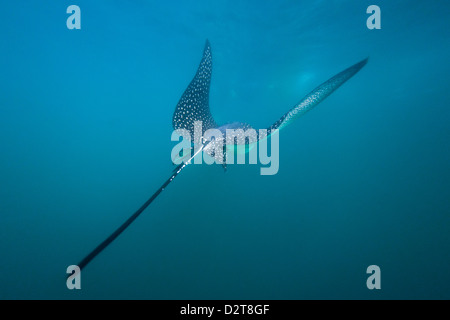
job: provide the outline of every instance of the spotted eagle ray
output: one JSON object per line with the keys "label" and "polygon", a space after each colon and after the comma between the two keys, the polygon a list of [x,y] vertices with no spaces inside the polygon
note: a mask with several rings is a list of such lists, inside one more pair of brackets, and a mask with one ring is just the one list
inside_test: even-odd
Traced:
{"label": "spotted eagle ray", "polygon": [[[182,95],[174,111],[172,123],[174,129],[185,129],[193,136],[196,129],[196,122],[201,121],[202,125],[202,135],[206,130],[215,128],[223,132],[227,129],[241,129],[246,130],[251,128],[249,124],[238,122],[230,123],[220,126],[215,122],[211,114],[209,106],[209,93],[212,69],[212,54],[210,44],[207,39],[200,64],[194,77]],[[294,120],[312,109],[353,76],[367,63],[368,57],[339,73],[317,87],[308,94],[298,103],[267,129],[267,136],[289,125]],[[174,169],[171,175],[153,195],[131,216],[116,230],[90,253],[77,265],[81,270],[93,259],[110,244],[144,211],[186,166],[190,164],[193,158],[202,151],[212,156],[216,156],[210,147],[215,141],[203,141],[200,147],[193,148],[194,152]],[[248,144],[248,141],[243,142]]]}

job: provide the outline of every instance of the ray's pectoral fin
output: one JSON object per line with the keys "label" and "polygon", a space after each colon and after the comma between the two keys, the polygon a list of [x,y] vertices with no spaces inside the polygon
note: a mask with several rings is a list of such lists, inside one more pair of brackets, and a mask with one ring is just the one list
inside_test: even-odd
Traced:
{"label": "ray's pectoral fin", "polygon": [[365,66],[368,61],[368,57],[341,72],[328,80],[317,87],[307,95],[297,104],[272,125],[268,129],[268,134],[275,130],[284,128],[294,120],[315,107],[354,75]]}
{"label": "ray's pectoral fin", "polygon": [[208,129],[217,127],[217,126],[211,114],[209,106],[209,94],[212,69],[212,54],[210,45],[208,40],[206,40],[202,58],[196,73],[194,77],[182,95],[174,111],[172,122],[174,129],[187,129],[193,138],[194,132],[194,121],[202,121],[202,134]]}

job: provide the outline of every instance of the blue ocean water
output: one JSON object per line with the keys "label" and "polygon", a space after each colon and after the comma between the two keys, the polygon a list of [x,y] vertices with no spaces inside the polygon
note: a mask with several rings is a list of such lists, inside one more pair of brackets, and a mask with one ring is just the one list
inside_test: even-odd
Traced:
{"label": "blue ocean water", "polygon": [[[222,1],[93,1],[7,1],[0,7],[0,178],[0,299],[450,299],[450,81],[449,3],[442,1]],[[210,98],[211,110],[217,122],[245,121],[260,129],[269,126],[317,85],[369,55],[367,66],[308,114],[280,133],[280,171],[274,176],[261,176],[258,165],[231,165],[225,174],[219,165],[189,166],[112,245],[82,271],[81,291],[66,289],[66,267],[78,262],[135,211],[171,174],[171,119],[176,103],[196,71],[206,38],[212,43],[213,71]],[[81,30],[66,29],[66,8],[74,3],[81,8]],[[374,3],[381,8],[381,30],[368,30],[366,8]],[[381,270],[381,290],[367,290],[367,266],[378,265]]]}

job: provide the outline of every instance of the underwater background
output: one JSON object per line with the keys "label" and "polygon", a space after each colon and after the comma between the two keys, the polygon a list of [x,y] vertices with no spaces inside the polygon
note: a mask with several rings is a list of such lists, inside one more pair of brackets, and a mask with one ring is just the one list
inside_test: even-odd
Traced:
{"label": "underwater background", "polygon": [[[5,1],[0,8],[0,299],[450,299],[450,47],[448,21],[450,6],[449,1],[231,1],[227,0],[157,1]],[[120,237],[81,272],[81,290],[66,289],[66,267],[77,263],[134,212],[171,175],[172,115],[179,98],[195,74],[206,39],[212,44],[213,70],[210,97],[211,111],[217,122],[246,121],[256,128],[267,128],[315,87],[356,62],[370,56],[369,62],[362,70],[317,107],[280,133],[280,166],[277,175],[261,176],[260,165],[229,165],[226,174],[220,165],[189,166]],[[66,28],[67,6],[74,4],[81,8],[81,31]],[[366,267],[375,264],[381,268],[381,290],[368,290]],[[381,30],[368,30],[366,8],[374,4],[381,8]]]}

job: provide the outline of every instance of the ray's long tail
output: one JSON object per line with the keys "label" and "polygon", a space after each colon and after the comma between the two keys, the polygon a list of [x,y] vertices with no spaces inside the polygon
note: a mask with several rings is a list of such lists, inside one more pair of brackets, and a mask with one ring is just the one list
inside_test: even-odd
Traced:
{"label": "ray's long tail", "polygon": [[80,271],[101,252],[109,245],[140,215],[158,196],[175,178],[186,166],[190,164],[192,159],[199,153],[200,153],[207,144],[206,144],[197,149],[190,158],[186,161],[180,164],[173,170],[172,174],[161,186],[136,212],[132,215],[118,228],[107,238],[102,242],[83,259],[76,265],[80,268]]}
{"label": "ray's long tail", "polygon": [[187,164],[181,163],[174,171],[170,178],[166,180],[164,184],[130,217],[117,229],[107,238],[101,243],[90,253],[83,259],[77,265],[81,270],[92,260],[110,244],[140,215],[156,198],[173,180],[181,171]]}

